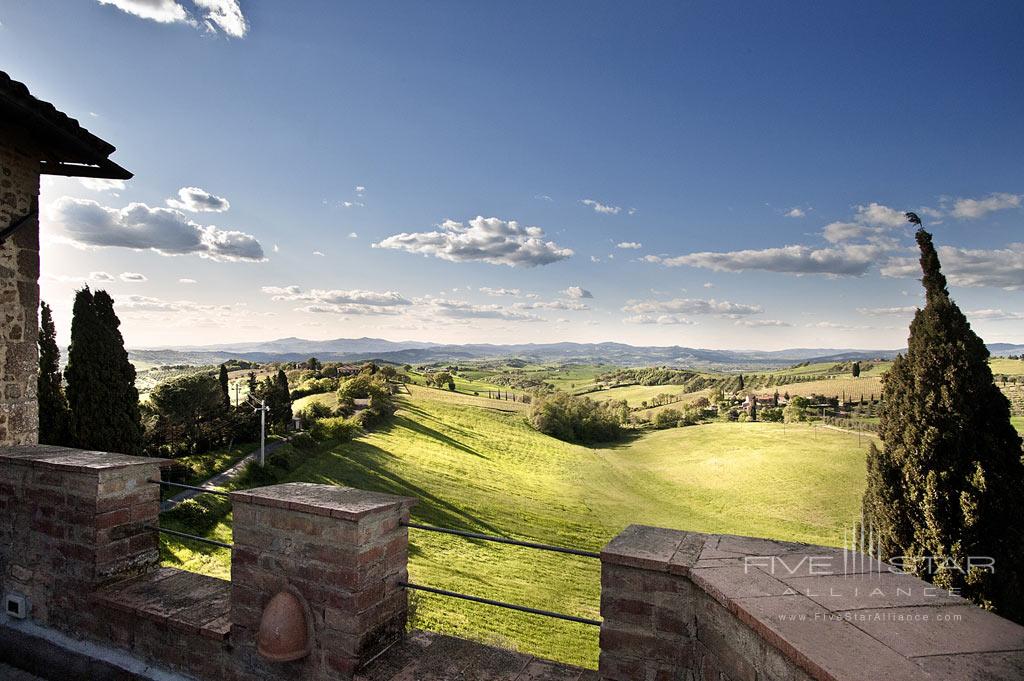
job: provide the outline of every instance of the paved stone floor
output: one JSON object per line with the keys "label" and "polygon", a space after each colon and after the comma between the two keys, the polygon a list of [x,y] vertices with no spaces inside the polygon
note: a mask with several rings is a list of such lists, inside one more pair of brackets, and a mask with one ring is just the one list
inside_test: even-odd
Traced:
{"label": "paved stone floor", "polygon": [[425,632],[415,632],[372,662],[357,674],[356,681],[597,681],[599,677],[596,672],[554,663],[523,654],[461,639]]}

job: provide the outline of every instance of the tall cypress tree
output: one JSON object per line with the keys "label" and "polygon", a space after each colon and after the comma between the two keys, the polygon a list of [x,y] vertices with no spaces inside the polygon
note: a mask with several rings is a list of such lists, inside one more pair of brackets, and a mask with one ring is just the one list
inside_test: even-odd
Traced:
{"label": "tall cypress tree", "polygon": [[223,405],[225,409],[229,409],[231,405],[228,372],[225,364],[221,364],[219,370],[219,383]]}
{"label": "tall cypress tree", "polygon": [[[907,354],[898,356],[884,379],[880,418],[881,451],[873,447],[868,458],[868,483],[863,502],[865,521],[874,533],[877,548],[884,560],[899,555],[912,559],[919,575],[944,588],[957,589],[965,596],[1008,617],[1024,621],[1024,508],[1019,499],[1024,486],[1021,439],[1010,422],[1009,402],[995,384],[988,362],[989,352],[949,294],[931,235],[922,228],[916,232],[927,302],[911,323]],[[979,565],[981,556],[994,558],[994,572]],[[935,569],[940,561],[947,569]]]}
{"label": "tall cypress tree", "polygon": [[39,440],[41,444],[67,445],[69,441],[69,416],[68,407],[62,384],[62,376],[60,368],[60,354],[56,339],[56,331],[50,306],[45,302],[41,303],[41,316],[38,340],[39,352],[39,373],[37,381],[37,395],[39,411]]}
{"label": "tall cypress tree", "polygon": [[73,309],[71,340],[65,377],[67,381],[67,396],[71,414],[71,433],[74,444],[83,448],[130,454],[141,454],[143,442],[143,430],[135,381],[135,369],[129,361],[119,329],[120,323],[113,309],[113,299],[104,291],[91,292],[87,287],[77,292]]}
{"label": "tall cypress tree", "polygon": [[275,379],[276,413],[272,411],[270,415],[274,418],[274,421],[286,427],[291,421],[293,416],[292,409],[292,405],[287,376],[283,369],[279,369]]}

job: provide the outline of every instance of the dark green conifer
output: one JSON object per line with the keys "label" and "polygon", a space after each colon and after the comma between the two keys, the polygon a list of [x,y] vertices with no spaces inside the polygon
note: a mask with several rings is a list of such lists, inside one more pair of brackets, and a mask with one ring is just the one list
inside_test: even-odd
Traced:
{"label": "dark green conifer", "polygon": [[[959,589],[962,595],[1013,619],[1024,620],[1024,508],[1019,501],[1024,485],[1024,465],[1021,458],[1021,438],[1011,424],[1008,401],[995,384],[988,362],[989,352],[949,295],[931,235],[920,228],[917,233],[926,299],[925,307],[917,311],[911,325],[907,353],[897,357],[885,377],[880,412],[881,451],[873,446],[868,458],[868,483],[863,502],[865,519],[883,560],[900,555],[914,560],[918,574],[944,588]],[[978,565],[980,557],[994,558],[994,572]],[[943,561],[948,569],[934,570],[934,561]]]}
{"label": "dark green conifer", "polygon": [[228,372],[225,364],[221,364],[219,368],[219,383],[222,401],[224,408],[229,409],[231,405]]}
{"label": "dark green conifer", "polygon": [[56,332],[51,309],[47,302],[42,302],[38,341],[39,351],[39,373],[37,383],[37,396],[39,411],[39,440],[41,444],[62,445],[69,444],[69,414],[68,407],[62,384],[62,376],[60,368],[60,354],[56,339]]}
{"label": "dark green conifer", "polygon": [[143,443],[143,430],[135,381],[135,369],[129,360],[119,328],[120,323],[113,309],[113,299],[104,291],[91,292],[87,287],[77,292],[74,305],[68,361],[65,376],[67,383],[66,393],[71,414],[71,439],[78,448],[140,455]]}

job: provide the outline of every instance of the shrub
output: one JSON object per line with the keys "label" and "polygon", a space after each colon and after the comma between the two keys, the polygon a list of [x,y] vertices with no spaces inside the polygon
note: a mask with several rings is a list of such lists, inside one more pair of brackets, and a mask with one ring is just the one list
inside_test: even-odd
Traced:
{"label": "shrub", "polygon": [[578,397],[563,392],[559,392],[539,398],[532,408],[529,417],[532,424],[538,431],[565,441],[574,442],[607,442],[620,439],[622,435],[622,425],[628,418],[628,406],[619,401],[597,402],[585,397]]}
{"label": "shrub", "polygon": [[807,410],[809,402],[806,398],[799,396],[795,396],[789,400],[783,411],[783,418],[786,423],[808,421],[808,414]]}
{"label": "shrub", "polygon": [[783,422],[783,409],[776,407],[763,408],[759,413],[759,417],[762,421],[769,422]]}
{"label": "shrub", "polygon": [[293,447],[301,451],[310,451],[316,447],[316,442],[309,434],[303,433],[300,433],[293,435],[290,441]]}
{"label": "shrub", "polygon": [[230,499],[219,495],[204,494],[181,502],[171,510],[162,514],[161,522],[176,525],[184,531],[199,535],[204,535],[214,528],[219,521],[230,511]]}
{"label": "shrub", "polygon": [[668,408],[657,413],[654,417],[653,424],[656,428],[661,429],[676,427],[683,417],[683,413],[676,409],[672,408]]}

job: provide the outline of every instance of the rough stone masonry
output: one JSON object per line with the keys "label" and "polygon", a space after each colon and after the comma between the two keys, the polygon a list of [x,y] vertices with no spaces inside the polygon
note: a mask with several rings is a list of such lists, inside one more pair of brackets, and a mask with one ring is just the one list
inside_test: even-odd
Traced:
{"label": "rough stone masonry", "polygon": [[[37,370],[38,365],[39,245],[39,222],[37,215],[23,224],[0,248],[0,376],[0,445],[38,443]],[[0,230],[38,208],[40,155],[26,136],[6,127],[0,127]]]}

